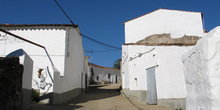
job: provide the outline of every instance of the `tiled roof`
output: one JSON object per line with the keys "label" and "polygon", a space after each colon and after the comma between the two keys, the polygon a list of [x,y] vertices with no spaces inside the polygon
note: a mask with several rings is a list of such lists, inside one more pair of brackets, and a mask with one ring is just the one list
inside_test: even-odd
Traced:
{"label": "tiled roof", "polygon": [[120,71],[120,69],[113,68],[101,66],[95,64],[89,63],[89,65],[96,67],[104,68],[109,69],[117,70]]}
{"label": "tiled roof", "polygon": [[4,29],[5,30],[29,30],[27,29],[33,30],[44,29],[42,30],[47,29],[47,30],[51,29],[58,29],[56,30],[64,29],[65,31],[66,27],[73,27],[77,28],[78,26],[79,25],[65,24],[0,24],[0,28]]}
{"label": "tiled roof", "polygon": [[196,45],[197,42],[193,43],[125,43],[122,45],[138,45],[151,46],[192,46]]}
{"label": "tiled roof", "polygon": [[49,27],[53,26],[56,27],[63,26],[67,27],[71,26],[78,27],[78,26],[76,23],[75,25],[69,24],[0,24],[0,27]]}

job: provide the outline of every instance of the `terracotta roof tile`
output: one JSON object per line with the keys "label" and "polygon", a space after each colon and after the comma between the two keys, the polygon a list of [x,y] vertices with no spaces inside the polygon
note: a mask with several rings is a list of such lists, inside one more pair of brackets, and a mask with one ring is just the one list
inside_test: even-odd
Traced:
{"label": "terracotta roof tile", "polygon": [[101,66],[95,64],[89,63],[89,65],[97,67],[109,69],[118,70],[120,71],[120,69],[113,68]]}
{"label": "terracotta roof tile", "polygon": [[191,46],[196,45],[197,42],[193,42],[195,43],[125,43],[122,45],[138,45],[151,46]]}
{"label": "terracotta roof tile", "polygon": [[57,27],[62,26],[71,26],[78,27],[78,26],[76,23],[75,25],[69,24],[0,24],[0,27],[36,27],[37,26],[42,27],[46,27],[50,26],[48,27],[53,26]]}

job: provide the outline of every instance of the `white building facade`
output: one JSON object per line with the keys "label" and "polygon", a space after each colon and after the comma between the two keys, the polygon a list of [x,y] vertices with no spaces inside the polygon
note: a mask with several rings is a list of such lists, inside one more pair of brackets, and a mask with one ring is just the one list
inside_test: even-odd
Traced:
{"label": "white building facade", "polygon": [[14,51],[18,49],[22,49],[30,56],[34,63],[33,68],[33,73],[32,88],[40,90],[40,92],[43,97],[44,102],[49,103],[63,103],[76,96],[80,94],[82,90],[80,89],[86,88],[85,85],[80,84],[85,82],[85,75],[87,74],[87,70],[84,69],[85,62],[83,49],[81,36],[77,25],[59,24],[36,24],[32,25],[26,24],[21,25],[11,24],[1,24],[0,28],[9,31],[9,32],[24,38],[35,43],[43,46],[46,48],[47,52],[42,48],[38,46],[29,43],[23,40],[16,38],[13,36],[1,32],[0,43],[0,56],[3,57]]}
{"label": "white building facade", "polygon": [[111,83],[118,83],[122,80],[121,79],[120,69],[111,68],[97,65],[93,64],[90,63],[89,65],[90,69],[90,73],[92,74],[92,70],[94,74],[92,79],[97,83],[102,83],[100,82],[106,83],[104,82],[108,83],[106,82]]}
{"label": "white building facade", "polygon": [[171,38],[179,38],[185,36],[183,35],[194,36],[202,36],[204,35],[203,30],[203,16],[201,12],[195,12],[183,11],[164,9],[159,9],[128,21],[124,22],[125,30],[125,43],[133,43],[143,39],[148,36],[155,34],[165,34],[163,33],[171,34]]}
{"label": "white building facade", "polygon": [[125,44],[122,45],[122,93],[128,97],[138,100],[145,103],[152,104],[156,104],[165,106],[173,108],[185,108],[185,100],[186,94],[184,76],[183,71],[183,67],[181,58],[183,54],[191,49],[196,43],[198,39],[204,35],[203,30],[202,13],[198,12],[190,12],[175,10],[161,9],[157,10],[147,14],[128,21],[124,22],[125,30]]}

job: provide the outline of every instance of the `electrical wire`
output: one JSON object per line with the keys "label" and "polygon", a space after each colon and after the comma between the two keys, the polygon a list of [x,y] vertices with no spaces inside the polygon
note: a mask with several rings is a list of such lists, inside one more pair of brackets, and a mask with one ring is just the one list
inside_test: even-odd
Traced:
{"label": "electrical wire", "polygon": [[[80,33],[78,29],[78,33],[85,38],[90,40],[99,44],[107,47],[116,49],[121,50],[121,48],[119,47],[117,47],[104,43],[94,39],[86,35]],[[75,25],[71,19],[67,14],[56,0],[54,0],[55,2],[62,11],[72,24],[74,27]]]}
{"label": "electrical wire", "polygon": [[85,52],[90,53],[98,53],[107,52],[116,51],[120,51],[118,50],[106,50],[96,51],[88,50],[84,50]]}
{"label": "electrical wire", "polygon": [[56,0],[54,0],[58,6],[62,11],[72,24],[73,25],[75,25],[68,15],[66,13],[59,4]]}
{"label": "electrical wire", "polygon": [[86,38],[99,44],[104,46],[116,49],[121,50],[121,48],[119,47],[112,46],[104,43],[91,38],[83,34],[81,34],[82,36]]}

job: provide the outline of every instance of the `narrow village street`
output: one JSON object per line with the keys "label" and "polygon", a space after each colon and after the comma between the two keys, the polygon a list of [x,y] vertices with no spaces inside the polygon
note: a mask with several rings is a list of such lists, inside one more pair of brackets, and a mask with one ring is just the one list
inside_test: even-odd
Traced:
{"label": "narrow village street", "polygon": [[137,102],[137,101],[130,99],[123,97],[125,96],[120,95],[119,88],[119,84],[111,84],[107,85],[96,85],[90,86],[88,93],[83,94],[75,98],[64,104],[56,105],[52,105],[36,104],[32,104],[30,109],[28,110],[175,110],[173,109],[172,109],[157,105],[149,105]]}

